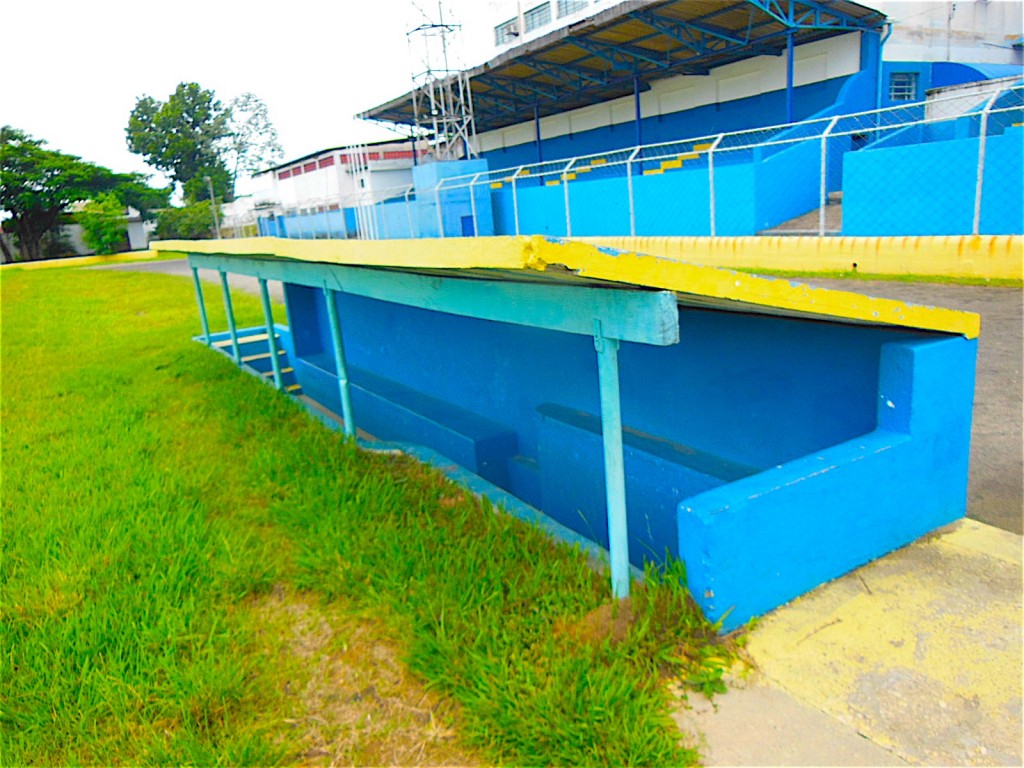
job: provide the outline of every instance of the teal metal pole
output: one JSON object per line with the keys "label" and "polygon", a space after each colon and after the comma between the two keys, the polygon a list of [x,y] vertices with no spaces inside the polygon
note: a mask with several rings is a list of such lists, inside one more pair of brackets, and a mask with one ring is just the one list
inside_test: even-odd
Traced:
{"label": "teal metal pole", "polygon": [[602,421],[602,432],[605,462],[605,475],[612,591],[614,599],[629,597],[630,577],[628,551],[628,527],[626,510],[625,483],[618,363],[619,340],[603,337],[599,323],[595,323],[595,347],[597,352]]}
{"label": "teal metal pole", "polygon": [[278,390],[283,390],[283,380],[280,365],[279,352],[277,344],[275,327],[273,319],[270,298],[266,279],[259,278],[261,299],[268,336],[268,345],[271,357],[271,363],[275,385]]}
{"label": "teal metal pole", "polygon": [[241,364],[241,358],[236,324],[233,312],[233,307],[229,288],[227,275],[224,271],[220,271],[221,284],[225,308],[233,350],[233,356],[236,364]]}
{"label": "teal metal pole", "polygon": [[200,280],[197,267],[191,268],[193,276],[194,284],[203,333],[204,341],[208,347],[211,345],[211,337],[206,309]]}
{"label": "teal metal pole", "polygon": [[324,291],[328,312],[335,357],[335,361],[338,378],[338,385],[342,408],[342,415],[344,423],[344,432],[347,437],[355,437],[355,428],[352,411],[349,382],[339,319],[334,292],[325,286]]}

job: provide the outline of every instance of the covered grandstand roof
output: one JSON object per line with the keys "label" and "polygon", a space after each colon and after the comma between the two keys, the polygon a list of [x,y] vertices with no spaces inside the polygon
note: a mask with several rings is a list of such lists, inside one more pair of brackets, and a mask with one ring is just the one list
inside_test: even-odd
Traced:
{"label": "covered grandstand roof", "polygon": [[[887,22],[884,14],[849,0],[629,0],[510,50],[468,71],[477,131],[487,131],[522,122],[541,117],[625,96],[657,79],[675,75],[702,75],[714,68],[754,56],[783,54],[789,41],[798,45],[853,31],[879,29]],[[416,125],[412,92],[359,114],[361,118]]]}

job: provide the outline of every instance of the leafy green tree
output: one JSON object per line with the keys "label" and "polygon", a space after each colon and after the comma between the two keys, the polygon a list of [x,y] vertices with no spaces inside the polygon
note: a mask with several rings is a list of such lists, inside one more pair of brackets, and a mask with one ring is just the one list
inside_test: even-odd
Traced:
{"label": "leafy green tree", "polygon": [[157,219],[156,237],[160,240],[183,239],[209,239],[213,237],[214,223],[212,205],[209,199],[180,207],[167,208],[159,212]]}
{"label": "leafy green tree", "polygon": [[230,110],[225,108],[212,91],[203,89],[197,83],[180,83],[165,103],[148,96],[139,97],[131,113],[126,131],[129,150],[143,156],[148,164],[168,174],[174,183],[182,185],[189,200],[195,200],[198,191],[195,179],[208,175],[215,181],[215,194],[222,199],[228,199],[232,190],[231,178],[225,162],[226,142],[229,135]]}
{"label": "leafy green tree", "polygon": [[283,159],[284,153],[279,143],[277,131],[270,120],[267,107],[259,98],[250,92],[246,92],[231,101],[229,107],[231,114],[229,125],[230,153],[232,161],[233,177],[237,179],[239,172],[243,171],[251,175],[263,170]]}
{"label": "leafy green tree", "polygon": [[34,260],[43,257],[42,244],[44,237],[62,224],[62,217],[72,203],[89,199],[99,193],[110,191],[126,179],[101,166],[82,161],[79,157],[47,149],[43,140],[34,139],[24,132],[9,126],[0,127],[0,209],[10,214],[10,220],[4,223],[5,230],[13,232],[25,260]]}
{"label": "leafy green tree", "polygon": [[150,221],[155,219],[158,210],[168,207],[173,187],[161,188],[156,188],[148,186],[141,175],[127,174],[124,179],[112,192],[125,207],[131,207],[138,211],[144,221]]}
{"label": "leafy green tree", "polygon": [[125,204],[113,193],[104,193],[89,201],[75,216],[75,220],[82,228],[83,241],[98,255],[105,255],[124,250],[127,244],[127,225]]}

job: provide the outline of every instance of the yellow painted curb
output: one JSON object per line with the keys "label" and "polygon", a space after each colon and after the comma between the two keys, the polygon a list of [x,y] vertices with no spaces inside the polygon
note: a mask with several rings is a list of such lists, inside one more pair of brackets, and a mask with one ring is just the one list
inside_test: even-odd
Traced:
{"label": "yellow painted curb", "polygon": [[1021,279],[1024,275],[1024,235],[995,236],[816,237],[806,236],[709,237],[627,236],[578,238],[590,244],[714,266],[732,268],[814,272],[827,271],[857,271],[870,274],[895,275],[921,275],[994,279]]}
{"label": "yellow painted curb", "polygon": [[89,256],[41,260],[37,261],[17,262],[1,265],[6,268],[35,269],[43,269],[67,267],[77,267],[150,260],[156,257],[156,252],[152,250],[147,250],[107,256]]}

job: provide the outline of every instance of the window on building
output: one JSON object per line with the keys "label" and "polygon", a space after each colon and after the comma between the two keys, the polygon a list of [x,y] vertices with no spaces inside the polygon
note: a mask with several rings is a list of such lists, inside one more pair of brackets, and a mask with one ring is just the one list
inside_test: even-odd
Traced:
{"label": "window on building", "polygon": [[917,92],[918,74],[913,72],[893,72],[890,76],[890,80],[889,97],[891,101],[915,101],[917,98]]}
{"label": "window on building", "polygon": [[503,45],[514,41],[519,37],[518,24],[517,19],[511,19],[495,27],[495,39],[496,45]]}
{"label": "window on building", "polygon": [[563,17],[576,12],[586,7],[588,3],[587,0],[558,0],[557,7],[557,13],[559,18]]}
{"label": "window on building", "polygon": [[550,23],[551,19],[551,4],[547,2],[528,10],[524,14],[524,20],[525,32],[529,32]]}

